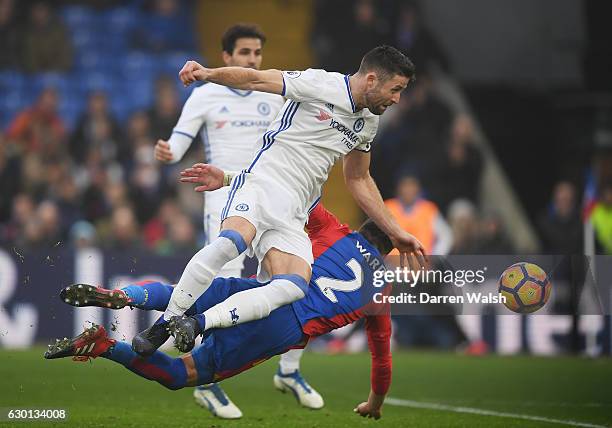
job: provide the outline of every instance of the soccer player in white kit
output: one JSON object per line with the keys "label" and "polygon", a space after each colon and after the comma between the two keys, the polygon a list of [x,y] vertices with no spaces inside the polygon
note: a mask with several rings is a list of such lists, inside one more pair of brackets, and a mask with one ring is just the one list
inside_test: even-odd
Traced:
{"label": "soccer player in white kit", "polygon": [[[204,145],[206,161],[228,171],[238,171],[248,167],[256,150],[257,144],[285,102],[282,96],[263,92],[235,89],[211,83],[194,89],[184,106],[180,117],[168,141],[159,140],[155,147],[155,159],[165,163],[176,163],[180,160],[200,132]],[[226,65],[255,69],[259,69],[262,61],[262,50],[266,37],[255,25],[238,24],[229,28],[222,37],[223,60]],[[273,379],[277,389],[293,391],[302,406],[316,409],[323,407],[323,398],[300,376],[299,363],[303,349],[294,349],[281,356],[278,372]],[[198,388],[193,392],[197,402],[221,418],[238,418],[243,415],[217,384]],[[204,229],[208,245],[211,236],[216,237],[220,229],[220,218],[229,194],[229,186],[204,194]],[[222,277],[240,277],[246,257],[244,253],[223,266],[216,276]]]}
{"label": "soccer player in white kit", "polygon": [[[271,280],[267,285],[237,293],[205,312],[199,332],[214,328],[222,328],[268,316],[272,310],[302,298],[307,293],[313,259],[311,245],[303,229],[308,213],[318,202],[321,189],[333,164],[342,157],[347,188],[364,211],[389,237],[400,253],[400,261],[414,269],[425,266],[425,256],[422,244],[413,236],[401,228],[385,206],[377,186],[369,173],[370,147],[378,126],[378,117],[391,105],[399,102],[401,92],[414,76],[414,67],[410,60],[393,47],[379,46],[365,55],[357,72],[351,76],[319,70],[297,71],[257,70],[234,67],[208,69],[193,61],[188,61],[178,75],[186,86],[198,80],[212,82],[239,89],[261,91],[285,96],[287,101],[259,143],[260,148],[249,166],[233,178],[228,200],[222,214],[222,231],[212,243],[195,254],[186,267],[175,289],[165,314],[151,327],[135,336],[132,343],[134,350],[142,355],[149,355],[167,339],[168,329],[177,335],[181,326],[181,316],[207,288],[223,265],[247,250],[260,260],[259,280]],[[188,351],[194,342],[183,341],[182,351]],[[340,282],[333,287],[349,286]]]}

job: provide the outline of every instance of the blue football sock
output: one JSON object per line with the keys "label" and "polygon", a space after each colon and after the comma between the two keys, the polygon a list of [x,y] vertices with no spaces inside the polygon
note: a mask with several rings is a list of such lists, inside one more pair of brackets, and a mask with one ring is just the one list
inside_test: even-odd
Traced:
{"label": "blue football sock", "polygon": [[155,310],[164,311],[172,295],[173,287],[169,285],[158,282],[143,282],[141,283],[132,284],[122,288],[122,289],[132,301],[131,305],[144,310]]}
{"label": "blue football sock", "polygon": [[196,320],[197,321],[200,328],[200,331],[203,332],[205,331],[205,327],[206,323],[204,314],[197,314],[193,316]]}
{"label": "blue football sock", "polygon": [[133,351],[130,345],[124,342],[118,342],[108,351],[100,356],[104,358],[117,362],[138,375],[147,379],[156,381],[167,388],[174,390],[185,387],[187,383],[187,374],[185,366],[182,359],[178,358],[173,358],[160,351],[156,351],[150,357],[144,358]]}

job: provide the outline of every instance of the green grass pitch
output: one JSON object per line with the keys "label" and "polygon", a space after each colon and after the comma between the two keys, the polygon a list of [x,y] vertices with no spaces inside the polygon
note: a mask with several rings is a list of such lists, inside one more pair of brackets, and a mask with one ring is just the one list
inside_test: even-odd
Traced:
{"label": "green grass pitch", "polygon": [[[356,403],[366,399],[369,388],[369,354],[327,356],[307,353],[302,360],[302,369],[308,380],[324,397],[327,406],[321,411],[311,411],[298,407],[292,395],[276,392],[272,385],[272,377],[276,368],[276,358],[223,383],[225,389],[245,415],[240,421],[224,421],[215,418],[193,403],[191,387],[178,391],[170,391],[153,382],[142,379],[116,364],[99,358],[91,363],[76,363],[69,359],[48,361],[42,358],[43,348],[24,351],[0,351],[0,408],[66,408],[69,413],[68,423],[34,422],[32,426],[129,427],[323,427],[520,427],[563,426],[543,420],[530,420],[453,412],[444,410],[385,405],[382,419],[378,421],[362,419],[351,412]],[[395,352],[393,381],[389,396],[400,399],[524,415],[603,426],[612,426],[612,359],[510,357],[493,356],[469,357],[445,353]],[[28,426],[26,422],[0,422],[0,426]]]}

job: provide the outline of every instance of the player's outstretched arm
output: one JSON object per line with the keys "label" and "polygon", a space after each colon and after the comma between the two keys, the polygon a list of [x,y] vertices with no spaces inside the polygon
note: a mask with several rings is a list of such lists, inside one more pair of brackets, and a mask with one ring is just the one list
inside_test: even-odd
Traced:
{"label": "player's outstretched arm", "polygon": [[412,235],[402,229],[385,205],[379,190],[369,172],[370,158],[370,153],[363,152],[358,150],[354,150],[344,156],[343,169],[345,182],[349,190],[360,207],[389,237],[400,253],[400,263],[402,267],[406,266],[406,261],[412,270],[418,270],[419,266],[426,267],[426,256],[422,244]]}
{"label": "player's outstretched arm", "polygon": [[179,73],[179,77],[183,84],[187,86],[197,81],[206,81],[238,89],[252,90],[282,95],[284,85],[281,71],[277,70],[257,70],[248,68],[238,67],[207,68],[203,66],[195,61],[187,61]]}
{"label": "player's outstretched arm", "polygon": [[367,401],[360,404],[353,410],[363,417],[378,419],[382,416],[381,410],[386,395],[390,386],[392,371],[392,362],[390,342],[391,338],[391,320],[388,312],[385,314],[367,316],[365,324],[368,341],[368,345],[371,355],[372,360],[371,377],[371,389]]}
{"label": "player's outstretched arm", "polygon": [[225,172],[219,168],[213,165],[201,163],[197,163],[190,167],[180,172],[180,181],[184,183],[199,184],[193,189],[197,192],[214,191],[224,186],[228,186],[233,178],[236,174],[232,172]]}

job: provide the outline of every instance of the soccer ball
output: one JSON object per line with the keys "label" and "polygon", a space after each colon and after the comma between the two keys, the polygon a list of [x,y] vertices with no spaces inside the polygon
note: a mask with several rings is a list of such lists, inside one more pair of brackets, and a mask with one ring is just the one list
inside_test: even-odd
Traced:
{"label": "soccer ball", "polygon": [[538,266],[532,263],[520,262],[508,267],[502,274],[499,280],[499,293],[505,297],[505,306],[512,311],[519,313],[531,313],[536,311],[545,305],[549,298],[551,293],[551,284],[546,273]]}

